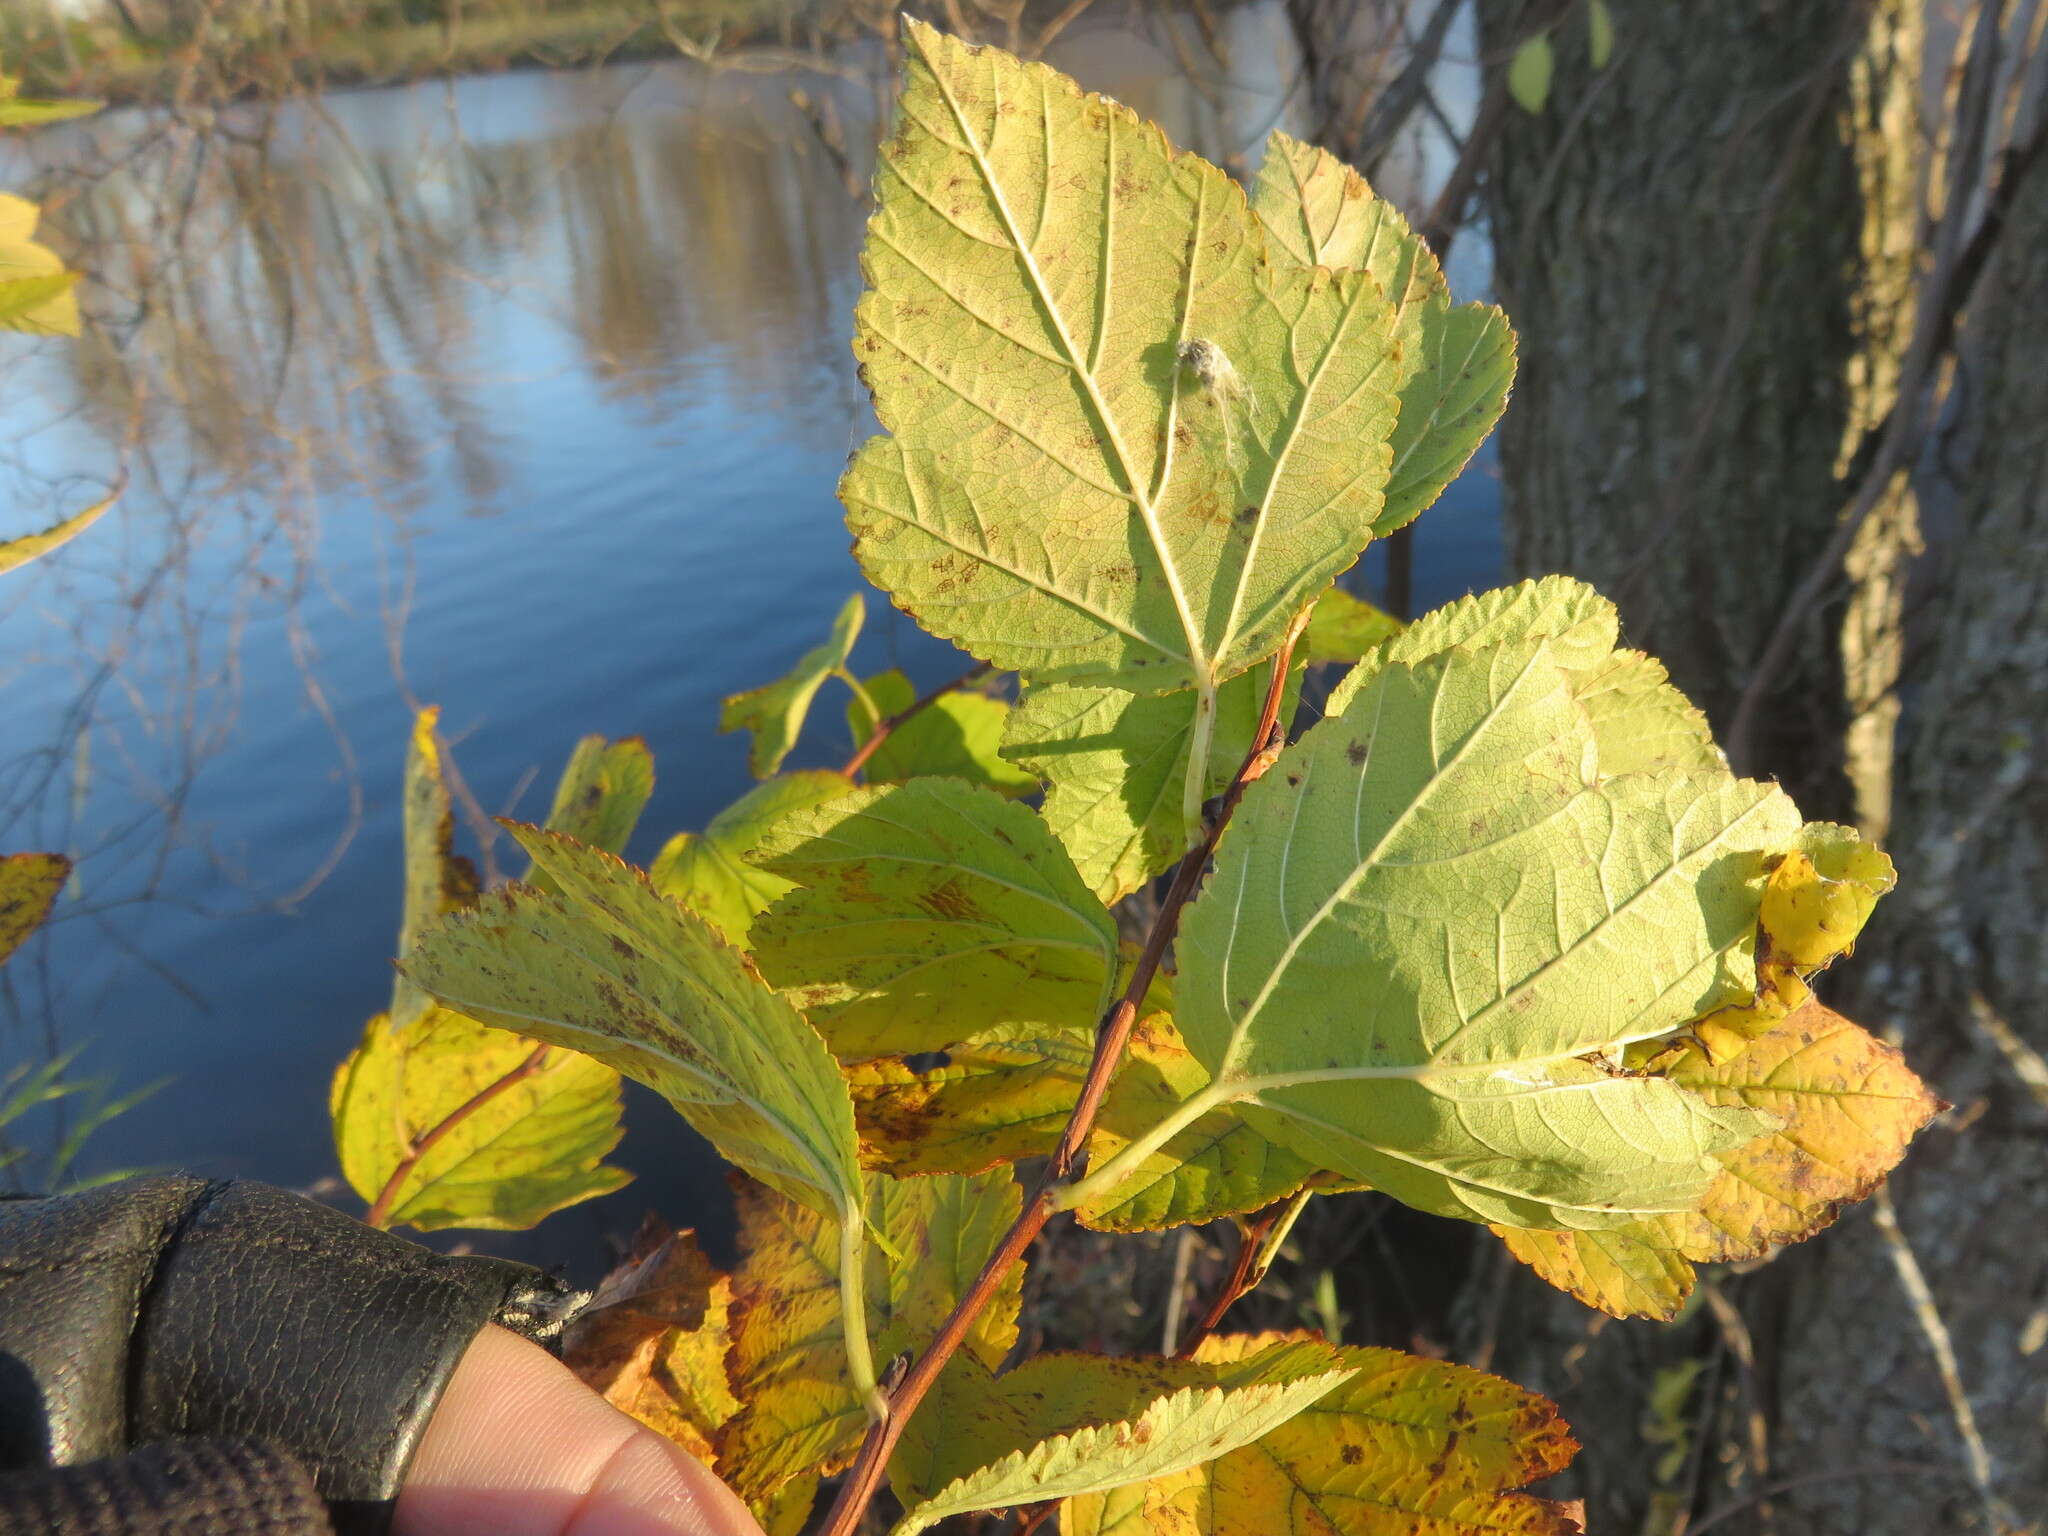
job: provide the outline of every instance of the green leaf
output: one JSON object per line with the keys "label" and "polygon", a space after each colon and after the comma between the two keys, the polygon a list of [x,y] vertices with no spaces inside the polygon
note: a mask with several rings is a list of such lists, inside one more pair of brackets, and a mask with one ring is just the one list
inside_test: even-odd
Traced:
{"label": "green leaf", "polygon": [[[1010,720],[1003,753],[1044,778],[1048,785],[1042,815],[1086,882],[1105,903],[1118,901],[1179,861],[1192,840],[1182,803],[1196,708],[1192,690],[1149,697],[1112,688],[1042,686],[1030,688]],[[1268,668],[1259,667],[1232,680],[1219,689],[1215,729],[1204,792],[1210,797],[1226,789],[1250,747],[1269,684]],[[1302,673],[1299,666],[1290,677],[1280,718],[1292,719]]]}
{"label": "green leaf", "polygon": [[[1509,1383],[1468,1368],[1386,1349],[1342,1348],[1336,1354],[1355,1375],[1255,1442],[1183,1472],[1133,1488],[1068,1500],[1060,1512],[1064,1536],[1264,1536],[1277,1530],[1337,1536],[1575,1536],[1580,1528],[1558,1505],[1513,1490],[1562,1471],[1578,1448],[1552,1403]],[[1204,1341],[1193,1358],[1204,1363],[1240,1359],[1289,1335],[1219,1335]]]}
{"label": "green leaf", "polygon": [[1589,61],[1595,72],[1604,69],[1611,58],[1614,44],[1614,27],[1611,12],[1606,0],[1588,0],[1587,20]]}
{"label": "green leaf", "polygon": [[795,884],[746,862],[768,830],[788,816],[826,803],[851,792],[856,786],[846,775],[830,770],[806,770],[776,776],[755,787],[712,820],[703,833],[680,832],[665,845],[649,867],[649,878],[658,890],[688,906],[735,946],[744,948],[753,919]]}
{"label": "green leaf", "polygon": [[[864,771],[870,784],[896,783],[923,776],[951,776],[987,786],[1011,797],[1033,794],[1039,789],[1038,779],[1004,760],[999,751],[1011,709],[1007,702],[982,693],[956,690],[944,694],[895,729],[867,760]],[[914,687],[902,671],[890,669],[865,681],[866,698],[885,719],[906,709],[917,699]],[[855,739],[865,742],[877,723],[858,696],[847,704],[848,725]]]}
{"label": "green leaf", "polygon": [[1384,506],[1373,525],[1375,536],[1384,536],[1415,518],[1455,478],[1497,422],[1515,375],[1513,331],[1499,308],[1475,303],[1454,307],[1436,258],[1392,205],[1377,195],[1357,172],[1327,152],[1276,132],[1271,136],[1250,203],[1276,249],[1304,267],[1359,268],[1372,274],[1396,309],[1395,338],[1400,351],[1395,374],[1400,413],[1391,438],[1392,459]]}
{"label": "green leaf", "polygon": [[862,569],[925,627],[993,663],[1040,679],[1152,691],[1215,686],[1273,652],[1290,620],[1362,550],[1381,511],[1393,420],[1391,311],[1368,275],[1271,263],[1242,193],[1216,166],[1171,150],[1153,126],[1052,71],[910,24],[898,132],[884,149],[863,265],[870,286],[857,311],[855,348],[886,432],[863,447],[840,486]]}
{"label": "green leaf", "polygon": [[1412,664],[1383,662],[1342,713],[1315,727],[1245,798],[1208,886],[1183,923],[1177,1019],[1191,1049],[1255,1125],[1302,1156],[1428,1211],[1525,1227],[1621,1225],[1639,1215],[1695,1207],[1717,1170],[1710,1154],[1740,1145],[1770,1124],[1751,1110],[1717,1108],[1661,1079],[1626,1075],[1591,1059],[1667,1032],[1754,987],[1756,909],[1767,856],[1797,833],[1797,813],[1779,790],[1716,772],[1602,777],[1592,728],[1548,639],[1454,649]]}
{"label": "green leaf", "polygon": [[1400,620],[1340,588],[1332,587],[1318,599],[1304,637],[1308,663],[1356,662],[1383,641],[1400,632],[1405,627]]}
{"label": "green leaf", "polygon": [[1515,101],[1529,114],[1538,115],[1543,111],[1550,90],[1554,62],[1552,46],[1546,33],[1539,33],[1523,41],[1513,56],[1508,73],[1508,89]]}
{"label": "green leaf", "polygon": [[719,727],[721,733],[743,728],[754,733],[749,755],[750,772],[763,780],[775,774],[799,737],[813,699],[825,680],[844,667],[862,626],[865,599],[857,592],[843,605],[826,642],[806,653],[789,673],[772,683],[725,699]]}
{"label": "green leaf", "polygon": [[[438,727],[439,708],[431,706],[418,710],[408,748],[402,787],[404,891],[397,955],[409,955],[431,923],[444,914],[466,908],[475,901],[480,883],[471,862],[452,853],[454,828],[452,802],[443,772]],[[428,997],[401,970],[394,975],[390,1019],[393,1028],[405,1028],[428,1007]]]}
{"label": "green leaf", "polygon": [[4,962],[49,915],[73,868],[70,859],[54,853],[25,852],[0,857],[0,964]]}
{"label": "green leaf", "polygon": [[113,504],[115,498],[111,496],[41,532],[0,542],[0,573],[5,573],[35,560],[66,543],[97,521]]}
{"label": "green leaf", "polygon": [[910,1536],[953,1514],[1081,1495],[1173,1474],[1247,1445],[1285,1422],[1355,1374],[1329,1345],[1305,1341],[1278,1344],[1244,1359],[1220,1362],[1055,1353],[1038,1355],[997,1380],[971,1359],[951,1365],[924,1410],[910,1419],[890,1466],[890,1483],[907,1510],[895,1536]]}
{"label": "green leaf", "polygon": [[762,973],[805,1011],[836,1054],[848,1058],[931,1050],[1000,1028],[1091,1028],[1103,1008],[1117,958],[1116,925],[1033,811],[956,779],[932,778],[861,791],[781,822],[753,855],[760,867],[800,885],[755,920],[750,936]]}
{"label": "green leaf", "polygon": [[1393,638],[1368,653],[1335,687],[1325,705],[1327,715],[1341,714],[1362,687],[1389,663],[1416,663],[1459,646],[1475,647],[1538,637],[1550,640],[1553,659],[1571,675],[1598,679],[1614,662],[1620,619],[1613,605],[1590,586],[1564,576],[1550,576],[1462,598],[1422,616]]}
{"label": "green leaf", "polygon": [[15,196],[0,193],[0,329],[43,334],[77,335],[79,328],[79,314],[73,289],[79,274],[65,270],[60,257],[32,238],[41,213],[35,204]]}
{"label": "green leaf", "polygon": [[1574,695],[1587,711],[1598,746],[1600,773],[1607,778],[1618,774],[1682,770],[1716,771],[1726,768],[1726,758],[1715,743],[1705,716],[1671,684],[1663,664],[1639,651],[1615,651],[1604,663],[1570,673]]}
{"label": "green leaf", "polygon": [[[1594,734],[1601,776],[1669,770],[1722,771],[1727,766],[1704,715],[1671,684],[1663,664],[1641,652],[1612,649],[1620,624],[1613,606],[1589,587],[1564,577],[1552,577],[1460,600],[1420,620],[1397,644],[1372,659],[1414,661],[1449,650],[1453,644],[1479,643],[1517,632],[1548,637],[1577,702],[1585,709]],[[1358,667],[1333,691],[1329,712],[1338,713],[1372,671]]]}
{"label": "green leaf", "polygon": [[[654,761],[642,737],[631,737],[612,742],[597,734],[580,739],[560,779],[546,824],[548,829],[613,854],[622,854],[654,789]],[[545,875],[535,867],[526,876],[538,889],[551,889]]]}
{"label": "green leaf", "polygon": [[654,890],[644,875],[607,854],[537,828],[511,824],[513,835],[562,889],[558,896],[517,887],[492,892],[429,930],[402,966],[409,978],[452,1008],[482,1021],[590,1055],[661,1094],[726,1157],[790,1197],[828,1215],[858,1213],[862,1196],[850,1098],[817,1033],[702,920]]}
{"label": "green leaf", "polygon": [[[839,1327],[840,1247],[831,1222],[755,1186],[741,1185],[739,1200],[743,1261],[734,1278],[733,1341],[727,1360],[741,1408],[717,1437],[719,1465],[749,1503],[762,1502],[793,1477],[841,1469],[851,1458],[866,1425],[864,1404],[845,1367]],[[867,1246],[865,1292],[869,1335],[880,1358],[923,1347],[966,1290],[1019,1212],[1020,1192],[1006,1170],[977,1177],[868,1178],[868,1214],[883,1241]],[[1015,1343],[1024,1269],[1013,1267],[989,1306],[972,1324],[962,1347],[966,1357],[992,1369]],[[883,1244],[903,1257],[890,1260]]]}
{"label": "green leaf", "polygon": [[[533,1071],[471,1111],[420,1152],[385,1207],[389,1225],[409,1225],[425,1231],[459,1228],[524,1230],[555,1211],[614,1191],[630,1181],[629,1173],[602,1164],[621,1139],[619,1074],[589,1057],[553,1049]],[[401,1028],[381,1014],[369,1022],[360,1045],[337,1070],[329,1099],[336,1149],[345,1178],[366,1203],[374,1203],[425,1135],[529,1060],[536,1044],[441,1008],[430,1008]]]}

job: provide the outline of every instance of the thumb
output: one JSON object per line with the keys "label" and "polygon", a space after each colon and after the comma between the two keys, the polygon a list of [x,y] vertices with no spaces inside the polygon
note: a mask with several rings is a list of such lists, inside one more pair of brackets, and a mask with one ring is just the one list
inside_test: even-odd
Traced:
{"label": "thumb", "polygon": [[483,1330],[464,1355],[427,1428],[397,1502],[393,1536],[761,1536],[760,1528],[742,1503],[712,1472],[683,1450],[610,1406],[540,1347],[495,1326]]}

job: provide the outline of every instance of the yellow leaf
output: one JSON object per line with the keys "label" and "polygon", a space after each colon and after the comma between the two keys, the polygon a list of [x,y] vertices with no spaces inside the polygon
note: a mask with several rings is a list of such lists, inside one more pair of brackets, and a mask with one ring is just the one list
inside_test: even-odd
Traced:
{"label": "yellow leaf", "polygon": [[[580,739],[560,779],[546,824],[548,829],[616,855],[622,854],[654,787],[654,761],[643,739],[635,736],[612,742],[597,734]],[[539,890],[554,889],[545,872],[534,865],[525,878]]]}
{"label": "yellow leaf", "polygon": [[1718,1060],[1705,1043],[1681,1045],[1660,1068],[1671,1081],[1717,1105],[1750,1107],[1772,1115],[1779,1127],[1721,1156],[1698,1212],[1669,1214],[1602,1233],[1519,1231],[1495,1227],[1515,1255],[1560,1289],[1616,1316],[1672,1317],[1692,1288],[1694,1263],[1749,1259],[1812,1235],[1834,1221],[1842,1206],[1867,1197],[1902,1156],[1907,1143],[1943,1105],[1909,1069],[1897,1051],[1810,998],[1745,1042],[1731,1034],[1717,1037],[1716,1050],[1741,1049]]}
{"label": "yellow leaf", "polygon": [[[898,783],[925,776],[949,776],[984,785],[1012,798],[1038,792],[1038,779],[999,754],[1011,708],[1007,701],[982,692],[956,689],[943,694],[895,728],[867,760],[863,773],[871,784]],[[865,698],[853,697],[847,705],[847,722],[855,740],[865,742],[877,726],[869,705],[884,718],[899,714],[916,702],[916,689],[902,670],[892,669],[865,680]]]}
{"label": "yellow leaf", "polygon": [[862,267],[869,285],[856,311],[855,349],[885,432],[858,451],[840,487],[861,568],[924,628],[1001,667],[1028,669],[1038,682],[1088,683],[1151,694],[1190,686],[1209,692],[1274,652],[1293,617],[1361,553],[1381,511],[1397,411],[1390,387],[1400,353],[1379,284],[1366,274],[1271,260],[1243,192],[1220,168],[1171,148],[1156,128],[1051,70],[908,23],[904,27],[905,76],[895,134],[882,150]]}
{"label": "yellow leaf", "polygon": [[1726,766],[1704,714],[1670,683],[1664,664],[1641,652],[1623,649],[1572,676],[1572,691],[1592,722],[1602,777],[1677,769],[1711,770]]}
{"label": "yellow leaf", "polygon": [[66,543],[97,521],[113,504],[115,498],[111,496],[39,533],[26,535],[0,543],[0,573],[11,571],[34,560]]}
{"label": "yellow leaf", "polygon": [[[846,1368],[841,1328],[838,1236],[834,1224],[762,1187],[743,1182],[739,1198],[743,1260],[735,1278],[730,1379],[743,1408],[723,1429],[717,1443],[729,1482],[758,1509],[792,1478],[841,1469],[852,1456],[865,1426],[865,1407]],[[870,1339],[878,1360],[924,1345],[952,1308],[1018,1213],[1019,1192],[1006,1170],[971,1178],[867,1179],[868,1213],[881,1239],[867,1246],[865,1289]],[[1014,1343],[1023,1272],[1018,1266],[971,1329],[962,1349],[992,1367]]]}
{"label": "yellow leaf", "polygon": [[1038,1355],[997,1380],[971,1359],[950,1365],[933,1397],[909,1422],[890,1465],[891,1487],[908,1510],[896,1536],[908,1536],[952,1514],[1054,1498],[1078,1498],[1121,1486],[1171,1477],[1198,1463],[1225,1455],[1279,1427],[1353,1376],[1340,1351],[1318,1340],[1278,1341],[1240,1358],[1192,1360],[1057,1353]]}
{"label": "yellow leaf", "polygon": [[1036,1040],[973,1040],[947,1050],[945,1064],[918,1071],[896,1056],[849,1065],[845,1071],[853,1097],[864,1163],[898,1176],[977,1173],[1022,1158],[1048,1155],[1071,1112],[1086,1068],[1087,1046],[1080,1034]]}
{"label": "yellow leaf", "polygon": [[[1255,1442],[1179,1474],[1115,1493],[1068,1500],[1062,1511],[1062,1530],[1073,1536],[1410,1536],[1575,1536],[1578,1528],[1557,1506],[1515,1490],[1565,1468],[1578,1446],[1548,1400],[1470,1368],[1382,1349],[1339,1348],[1337,1359],[1352,1376]],[[1196,1351],[1197,1362],[1239,1361],[1290,1335],[1213,1336]]]}
{"label": "yellow leaf", "polygon": [[39,334],[77,335],[80,317],[73,288],[78,274],[66,270],[56,254],[31,238],[40,216],[37,205],[15,196],[0,193],[0,328]]}
{"label": "yellow leaf", "polygon": [[1770,1032],[1795,1009],[1803,1005],[1813,996],[1809,987],[1796,976],[1782,973],[1771,975],[1752,1003],[1718,1010],[1691,1025],[1691,1032],[1709,1061],[1717,1065],[1727,1063],[1747,1050],[1750,1044]]}
{"label": "yellow leaf", "polygon": [[1861,840],[1851,828],[1815,822],[1801,829],[1799,849],[1786,854],[1771,875],[1762,900],[1761,919],[1771,958],[1808,971],[1823,967],[1851,947],[1879,899],[1896,885],[1895,871],[1887,855]]}
{"label": "yellow leaf", "polygon": [[1675,1316],[1694,1286],[1695,1270],[1678,1250],[1668,1224],[1679,1218],[1660,1218],[1629,1227],[1583,1231],[1491,1228],[1504,1241],[1511,1254],[1554,1287],[1599,1310],[1619,1318],[1647,1317],[1665,1320]]}
{"label": "yellow leaf", "polygon": [[1944,1105],[1907,1066],[1900,1052],[1818,1002],[1808,1002],[1732,1061],[1716,1066],[1701,1052],[1666,1069],[1670,1079],[1716,1104],[1749,1106],[1777,1117],[1779,1128],[1720,1158],[1723,1166],[1697,1215],[1677,1218],[1684,1253],[1696,1261],[1754,1258],[1776,1245],[1803,1240],[1832,1222],[1842,1206],[1867,1198],[1903,1155],[1908,1142]]}
{"label": "yellow leaf", "polygon": [[1554,63],[1553,52],[1547,35],[1539,33],[1523,41],[1512,57],[1508,74],[1508,89],[1516,102],[1533,116],[1542,112],[1550,90]]}
{"label": "yellow leaf", "polygon": [[1383,537],[1412,520],[1458,475],[1500,416],[1515,372],[1515,343],[1505,315],[1496,307],[1477,304],[1454,306],[1437,260],[1392,204],[1375,194],[1364,178],[1328,152],[1275,131],[1268,139],[1264,161],[1251,191],[1251,208],[1267,233],[1274,254],[1305,268],[1358,268],[1370,273],[1395,310],[1394,376],[1400,410],[1390,442],[1392,461],[1383,507],[1372,528]]}
{"label": "yellow leaf", "polygon": [[378,1208],[380,1223],[429,1230],[464,1228],[524,1230],[561,1208],[620,1189],[631,1175],[602,1163],[621,1139],[619,1074],[589,1057],[562,1050],[548,1050],[538,1064],[450,1124],[451,1116],[531,1062],[539,1043],[430,1005],[409,1023],[398,1027],[382,1014],[370,1020],[360,1045],[338,1068],[329,1098],[335,1141],[343,1173],[360,1197]]}
{"label": "yellow leaf", "polygon": [[1119,949],[1115,922],[1035,812],[986,788],[950,778],[921,778],[902,785],[867,788],[783,821],[761,841],[754,861],[771,873],[800,883],[755,921],[749,936],[762,972],[803,1010],[838,1055],[847,1059],[936,1049],[1001,1027],[1032,1035],[1050,1029],[1091,1029],[1104,1005]]}
{"label": "yellow leaf", "polygon": [[1402,630],[1403,622],[1338,587],[1331,587],[1316,601],[1305,636],[1307,659],[1312,664],[1358,660],[1379,643]]}
{"label": "yellow leaf", "polygon": [[27,852],[0,857],[0,964],[4,962],[47,917],[70,874],[71,861],[59,854]]}
{"label": "yellow leaf", "polygon": [[[1266,1137],[1257,1127],[1232,1114],[1213,1112],[1200,1118],[1132,1168],[1124,1179],[1074,1208],[1078,1221],[1096,1230],[1145,1231],[1253,1212],[1293,1194],[1311,1181],[1327,1182],[1315,1165]],[[1208,1075],[1186,1047],[1168,1015],[1157,1012],[1140,1021],[1089,1142],[1090,1167],[1100,1167],[1208,1083]]]}

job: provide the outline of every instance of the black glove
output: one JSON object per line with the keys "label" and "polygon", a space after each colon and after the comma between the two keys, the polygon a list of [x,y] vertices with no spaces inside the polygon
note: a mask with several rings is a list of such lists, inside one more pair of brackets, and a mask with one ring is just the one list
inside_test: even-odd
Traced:
{"label": "black glove", "polygon": [[75,1467],[156,1442],[219,1438],[278,1450],[303,1465],[345,1536],[383,1531],[414,1449],[456,1364],[480,1328],[496,1320],[532,1338],[550,1334],[572,1302],[567,1287],[526,1266],[490,1259],[441,1257],[297,1195],[255,1183],[172,1176],[138,1179],[69,1197],[0,1201],[0,1473]]}

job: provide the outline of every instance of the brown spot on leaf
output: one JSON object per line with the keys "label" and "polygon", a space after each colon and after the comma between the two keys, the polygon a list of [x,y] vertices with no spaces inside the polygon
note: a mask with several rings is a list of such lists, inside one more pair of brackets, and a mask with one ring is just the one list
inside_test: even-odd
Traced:
{"label": "brown spot on leaf", "polygon": [[926,893],[920,900],[919,905],[934,916],[957,921],[980,921],[985,917],[978,905],[956,880],[948,880]]}
{"label": "brown spot on leaf", "polygon": [[1362,766],[1366,761],[1369,754],[1366,745],[1361,741],[1354,740],[1346,745],[1346,757],[1353,766]]}

